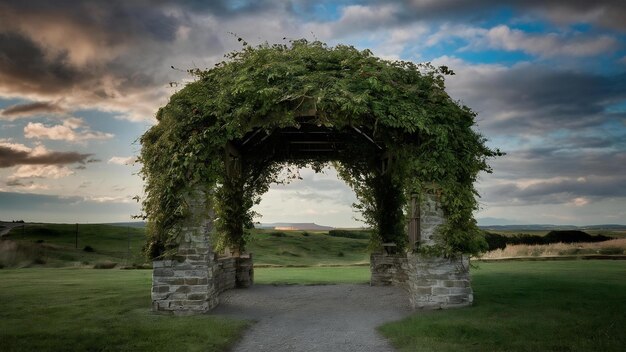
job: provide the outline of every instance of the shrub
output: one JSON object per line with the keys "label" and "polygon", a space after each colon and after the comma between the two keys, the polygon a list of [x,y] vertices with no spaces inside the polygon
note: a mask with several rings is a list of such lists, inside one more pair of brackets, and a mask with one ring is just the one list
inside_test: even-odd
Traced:
{"label": "shrub", "polygon": [[544,243],[580,243],[599,242],[608,241],[614,238],[611,237],[600,235],[593,236],[583,231],[575,230],[555,230],[550,232],[544,236]]}
{"label": "shrub", "polygon": [[275,237],[286,237],[287,235],[283,232],[277,231],[273,231],[275,232],[270,232],[269,235]]}
{"label": "shrub", "polygon": [[518,244],[533,245],[544,244],[544,238],[540,236],[536,235],[524,234],[522,233],[508,238],[507,244]]}
{"label": "shrub", "polygon": [[330,231],[329,230],[328,235],[332,237],[339,237],[355,239],[369,239],[370,237],[370,231],[360,230],[341,230],[335,229]]}
{"label": "shrub", "polygon": [[93,252],[95,251],[94,248],[89,245],[86,245],[83,249],[84,252]]}
{"label": "shrub", "polygon": [[340,251],[341,252],[338,252],[337,256],[340,257],[344,257],[345,256],[344,252]]}
{"label": "shrub", "polygon": [[485,235],[485,239],[488,245],[488,251],[491,251],[497,249],[503,249],[506,247],[508,239],[504,236],[499,234],[486,232]]}
{"label": "shrub", "polygon": [[302,231],[302,236],[307,237],[311,235],[307,232],[305,231],[304,231],[303,233]]}
{"label": "shrub", "polygon": [[594,237],[585,232],[576,230],[554,230],[545,235],[544,238],[545,243],[559,243],[557,242],[566,243],[592,242],[593,238]]}
{"label": "shrub", "polygon": [[616,247],[605,247],[607,248],[603,248],[599,249],[598,253],[604,255],[619,255],[624,253],[624,251],[622,248]]}

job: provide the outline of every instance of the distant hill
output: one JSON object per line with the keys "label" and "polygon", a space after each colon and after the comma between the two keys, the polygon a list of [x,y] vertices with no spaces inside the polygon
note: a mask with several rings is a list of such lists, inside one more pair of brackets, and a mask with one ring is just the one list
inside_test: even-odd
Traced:
{"label": "distant hill", "polygon": [[142,228],[143,228],[146,226],[146,222],[142,221],[139,221],[135,222],[125,222],[107,223],[103,224],[105,225],[118,226],[123,227]]}
{"label": "distant hill", "polygon": [[613,224],[595,225],[576,226],[574,225],[562,225],[540,224],[529,224],[527,225],[495,225],[479,226],[480,228],[486,230],[499,231],[521,231],[525,230],[530,231],[540,231],[563,230],[626,230],[626,225]]}
{"label": "distant hill", "polygon": [[255,224],[255,228],[266,229],[274,229],[276,228],[292,230],[307,230],[326,231],[333,230],[334,227],[319,225],[314,223],[261,223],[259,224]]}

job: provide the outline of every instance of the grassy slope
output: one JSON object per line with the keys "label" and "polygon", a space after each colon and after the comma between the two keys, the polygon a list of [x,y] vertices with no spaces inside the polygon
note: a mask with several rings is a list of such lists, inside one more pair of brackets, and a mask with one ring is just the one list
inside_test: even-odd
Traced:
{"label": "grassy slope", "polygon": [[287,265],[348,265],[369,263],[369,255],[367,251],[368,240],[333,237],[328,236],[326,232],[306,232],[309,236],[303,236],[303,231],[284,231],[285,237],[271,236],[276,231],[265,231],[255,230],[248,246],[248,251],[254,254],[254,264]]}
{"label": "grassy slope", "polygon": [[446,311],[420,312],[404,320],[384,325],[380,330],[401,351],[623,351],[626,341],[626,264],[622,261],[565,261],[561,262],[537,262],[481,263],[479,270],[473,270],[473,286],[475,293],[475,304],[471,308]]}
{"label": "grassy slope", "polygon": [[223,351],[236,339],[246,326],[245,322],[210,316],[183,317],[155,315],[150,312],[150,270],[103,270],[38,268],[34,269],[9,269],[0,270],[0,343],[2,351]]}
{"label": "grassy slope", "polygon": [[[80,224],[78,228],[78,250],[75,246],[76,234],[76,224],[27,224],[24,228],[18,227],[11,230],[7,238],[18,242],[24,251],[24,260],[33,259],[38,259],[47,266],[69,266],[81,264],[88,265],[104,261],[109,261],[128,265],[141,263],[145,261],[141,253],[141,249],[145,241],[143,228],[121,227],[117,226],[97,224]],[[95,252],[87,252],[83,250],[87,246],[93,248]],[[36,241],[43,241],[41,244]]]}
{"label": "grassy slope", "polygon": [[[125,265],[138,264],[145,261],[140,251],[145,241],[144,229],[97,224],[80,224],[78,249],[75,248],[76,224],[43,224],[39,225],[26,225],[23,232],[21,226],[11,231],[8,238],[17,241],[25,253],[19,264],[6,266],[31,266],[34,259],[46,266],[55,266],[92,265],[97,262],[110,261]],[[304,236],[302,231],[283,231],[284,237],[271,236],[277,231],[265,230],[254,230],[248,246],[248,251],[254,254],[254,264],[290,266],[333,265],[349,265],[369,263],[369,255],[367,251],[367,239],[354,239],[328,236],[326,232],[307,232],[308,236]],[[83,250],[88,245],[96,251],[92,253]],[[130,236],[130,252],[128,249]],[[44,243],[36,243],[42,239]]]}

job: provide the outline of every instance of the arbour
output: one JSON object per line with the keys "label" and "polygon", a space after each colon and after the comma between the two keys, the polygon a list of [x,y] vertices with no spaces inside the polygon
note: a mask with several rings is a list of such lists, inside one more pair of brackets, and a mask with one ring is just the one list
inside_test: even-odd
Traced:
{"label": "arbour", "polygon": [[[185,216],[184,194],[200,183],[216,190],[213,199],[220,221],[221,236],[226,244],[242,247],[245,243],[240,225],[251,221],[249,209],[274,179],[281,162],[319,164],[330,159],[338,161],[341,177],[355,189],[365,216],[381,238],[403,244],[396,221],[388,221],[387,216],[402,219],[376,207],[384,195],[376,193],[388,191],[382,184],[396,186],[399,205],[410,194],[436,192],[447,216],[447,224],[438,241],[438,250],[448,255],[460,252],[475,253],[481,249],[480,237],[471,215],[477,206],[473,184],[479,171],[490,171],[486,159],[499,153],[486,147],[483,138],[471,129],[475,114],[468,108],[452,100],[445,91],[443,75],[451,73],[446,67],[437,68],[400,61],[385,61],[375,57],[368,51],[359,51],[349,46],[328,47],[322,43],[299,40],[287,45],[247,46],[241,51],[228,54],[229,59],[206,71],[191,70],[199,78],[172,96],[169,103],[157,112],[158,123],[141,137],[143,170],[146,185],[145,214],[150,222],[149,252],[153,258],[176,246],[176,226]],[[363,136],[361,143],[352,143],[340,153],[291,156],[255,153],[242,164],[241,175],[235,179],[228,172],[227,144],[231,141],[242,141],[261,133],[266,138],[276,130],[301,127],[304,123],[336,131],[352,131]],[[375,161],[361,156],[371,154],[373,144],[379,148],[378,159],[385,155],[387,171],[373,165]],[[232,204],[233,197],[240,199],[243,204]]]}
{"label": "arbour", "polygon": [[[245,226],[253,221],[251,209],[276,178],[279,170],[286,164],[297,166],[310,165],[317,169],[328,162],[333,161],[341,176],[355,191],[360,203],[357,207],[374,230],[373,245],[393,241],[398,247],[448,257],[481,251],[486,246],[471,214],[477,206],[473,184],[479,171],[490,171],[486,160],[500,153],[485,146],[485,139],[472,129],[475,115],[469,108],[451,99],[445,91],[444,75],[454,73],[447,68],[401,61],[386,61],[373,56],[369,50],[360,51],[350,46],[329,47],[323,43],[298,40],[285,44],[249,46],[227,55],[227,59],[208,70],[189,70],[197,79],[172,96],[168,104],[157,112],[158,123],[142,136],[142,173],[146,182],[143,209],[149,222],[147,250],[152,258],[162,259],[176,256],[182,237],[206,218],[197,215],[215,210],[216,245],[241,252],[245,249]],[[409,199],[425,202],[426,195],[436,200],[446,217],[433,239],[416,248],[413,242],[406,248],[404,213]]]}

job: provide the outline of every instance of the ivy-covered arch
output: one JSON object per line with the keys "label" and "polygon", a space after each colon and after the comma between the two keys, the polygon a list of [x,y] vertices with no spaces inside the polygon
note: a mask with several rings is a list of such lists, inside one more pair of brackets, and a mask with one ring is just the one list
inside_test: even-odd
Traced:
{"label": "ivy-covered arch", "polygon": [[[463,253],[476,254],[484,248],[484,242],[472,214],[477,208],[475,181],[479,171],[491,172],[486,160],[500,153],[485,146],[485,139],[473,129],[475,114],[471,109],[452,99],[445,91],[444,76],[454,74],[449,68],[402,61],[388,61],[377,58],[369,51],[343,45],[330,47],[320,42],[298,40],[285,44],[249,46],[227,55],[225,60],[206,70],[189,70],[197,78],[171,97],[169,103],[158,111],[156,124],[141,137],[141,160],[145,187],[144,212],[149,222],[147,252],[152,258],[161,259],[174,256],[190,219],[191,208],[188,195],[199,187],[204,188],[207,207],[215,210],[215,232],[218,246],[228,246],[236,252],[245,250],[246,234],[245,227],[252,223],[252,207],[267,190],[285,165],[322,167],[325,163],[334,162],[340,176],[355,190],[364,219],[374,228],[373,246],[382,242],[394,242],[401,248],[450,257]],[[447,220],[438,229],[435,241],[419,248],[407,243],[405,224],[406,205],[413,195],[432,194],[438,201]],[[298,140],[298,134],[307,136],[305,140]]]}
{"label": "ivy-covered arch", "polygon": [[[177,225],[185,216],[186,206],[183,194],[199,183],[215,189],[213,200],[218,212],[220,235],[224,244],[243,248],[245,237],[238,225],[252,222],[250,208],[267,189],[284,163],[319,165],[328,161],[336,161],[342,178],[355,190],[365,217],[376,230],[380,239],[391,240],[403,246],[401,220],[378,207],[385,197],[383,184],[397,187],[394,203],[405,202],[408,195],[435,191],[447,217],[447,223],[437,241],[437,251],[449,255],[456,253],[477,253],[483,248],[480,234],[471,214],[477,207],[473,184],[479,171],[490,171],[486,161],[499,153],[485,146],[485,139],[472,129],[475,115],[469,108],[451,99],[445,91],[444,75],[454,73],[447,68],[401,61],[386,61],[373,56],[369,50],[360,51],[350,46],[329,47],[322,43],[298,40],[286,45],[247,46],[241,51],[231,53],[211,70],[189,70],[197,79],[172,96],[168,104],[158,111],[158,123],[143,135],[141,156],[146,195],[143,206],[149,225],[148,253],[154,258],[177,247]],[[301,128],[305,124],[341,131],[348,130],[364,137],[331,156],[321,153],[304,156],[277,154],[254,154],[242,163],[242,174],[235,179],[227,174],[226,155],[228,142],[243,141],[253,134],[269,136],[278,129]],[[381,169],[371,165],[376,160],[360,157],[371,154],[374,144],[389,161],[385,177]],[[233,204],[233,197],[243,200],[244,204]]]}

